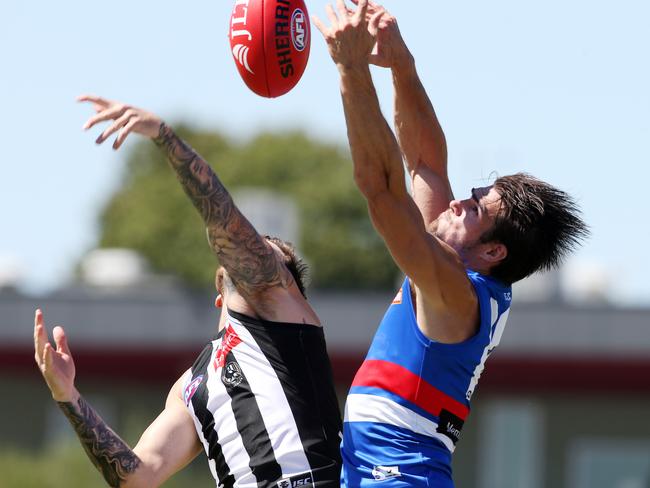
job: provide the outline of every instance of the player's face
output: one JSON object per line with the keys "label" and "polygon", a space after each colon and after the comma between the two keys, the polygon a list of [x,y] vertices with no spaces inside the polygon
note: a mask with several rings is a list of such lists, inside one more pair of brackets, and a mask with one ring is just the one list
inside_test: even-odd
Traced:
{"label": "player's face", "polygon": [[437,237],[453,248],[462,257],[478,244],[481,236],[493,226],[500,207],[500,196],[496,190],[491,187],[473,188],[469,197],[463,200],[455,200],[451,201],[447,210],[442,213],[431,225],[430,231]]}

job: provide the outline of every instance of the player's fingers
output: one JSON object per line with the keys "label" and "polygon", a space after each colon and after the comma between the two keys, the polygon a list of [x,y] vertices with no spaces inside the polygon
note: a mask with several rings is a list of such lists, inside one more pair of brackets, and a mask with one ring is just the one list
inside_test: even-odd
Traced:
{"label": "player's fingers", "polygon": [[53,330],[53,335],[55,343],[57,347],[57,351],[66,354],[70,355],[69,347],[67,341],[67,337],[64,330],[62,326],[56,326]]}
{"label": "player's fingers", "polygon": [[346,5],[344,0],[337,0],[337,8],[339,15],[343,18],[347,18],[349,15],[349,10]]}
{"label": "player's fingers", "polygon": [[[382,8],[381,6],[372,1],[368,0],[368,4],[367,13],[371,15],[375,13],[378,9]],[[358,6],[359,2],[359,0],[351,0],[354,4]]]}
{"label": "player's fingers", "polygon": [[369,32],[373,37],[376,36],[379,28],[379,24],[383,15],[384,11],[377,11],[371,18],[368,25],[368,30]]}
{"label": "player's fingers", "polygon": [[323,36],[327,37],[328,33],[328,30],[324,23],[315,15],[312,15],[312,21],[316,27],[321,33]]}
{"label": "player's fingers", "polygon": [[52,371],[53,358],[54,350],[51,344],[49,342],[45,345],[44,352],[43,365],[45,369],[45,371]]}
{"label": "player's fingers", "polygon": [[138,117],[132,117],[129,121],[123,128],[118,135],[116,139],[113,144],[113,149],[117,150],[122,144],[128,135],[133,129],[133,128],[138,121]]}
{"label": "player's fingers", "polygon": [[115,122],[108,127],[95,141],[98,145],[102,143],[111,135],[127,124],[131,118],[135,115],[133,111],[127,109],[124,114],[115,120]]}
{"label": "player's fingers", "polygon": [[123,115],[127,108],[125,105],[118,104],[113,106],[106,109],[92,117],[84,124],[83,129],[85,130],[89,129],[98,123],[103,121],[115,119]]}
{"label": "player's fingers", "polygon": [[367,13],[368,7],[368,0],[358,0],[357,6],[357,10],[354,17],[353,16],[353,20],[357,21],[365,18]]}
{"label": "player's fingers", "polygon": [[326,7],[326,13],[331,23],[333,28],[335,29],[339,27],[339,20],[331,4],[327,4]]}
{"label": "player's fingers", "polygon": [[48,341],[43,319],[43,314],[41,310],[37,309],[35,313],[34,339],[35,349],[35,358],[38,364],[42,364],[43,360],[43,355],[45,346]]}
{"label": "player's fingers", "polygon": [[77,97],[77,102],[91,102],[94,104],[101,106],[105,108],[111,104],[111,101],[95,95],[89,94],[85,94]]}

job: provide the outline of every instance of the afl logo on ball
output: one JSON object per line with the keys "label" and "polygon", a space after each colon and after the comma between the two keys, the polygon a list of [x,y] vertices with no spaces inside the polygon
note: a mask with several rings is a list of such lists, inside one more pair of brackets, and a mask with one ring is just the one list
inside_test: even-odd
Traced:
{"label": "afl logo on ball", "polygon": [[299,8],[293,11],[291,22],[291,36],[294,47],[299,52],[304,50],[306,46],[307,34],[307,28],[306,17],[303,11]]}

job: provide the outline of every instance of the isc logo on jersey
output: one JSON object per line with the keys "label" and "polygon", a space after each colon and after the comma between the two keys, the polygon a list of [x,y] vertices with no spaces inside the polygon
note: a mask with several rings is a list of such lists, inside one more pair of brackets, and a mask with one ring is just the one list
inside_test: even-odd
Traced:
{"label": "isc logo on jersey", "polygon": [[313,487],[312,476],[303,474],[301,475],[297,475],[290,478],[285,478],[277,482],[277,488],[295,488],[299,487],[304,488],[308,488]]}

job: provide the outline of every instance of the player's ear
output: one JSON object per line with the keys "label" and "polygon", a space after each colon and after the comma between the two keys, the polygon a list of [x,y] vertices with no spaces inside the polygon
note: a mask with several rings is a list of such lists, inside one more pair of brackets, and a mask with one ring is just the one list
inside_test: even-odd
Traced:
{"label": "player's ear", "polygon": [[506,246],[499,242],[495,241],[493,242],[485,243],[483,249],[481,253],[481,258],[491,265],[495,265],[500,262],[507,257],[508,252]]}
{"label": "player's ear", "polygon": [[225,271],[223,267],[221,266],[217,269],[215,279],[215,285],[216,289],[219,294],[223,294],[224,284],[225,275]]}
{"label": "player's ear", "polygon": [[218,308],[222,308],[223,304],[223,296],[220,294],[219,293],[215,300],[215,307]]}

